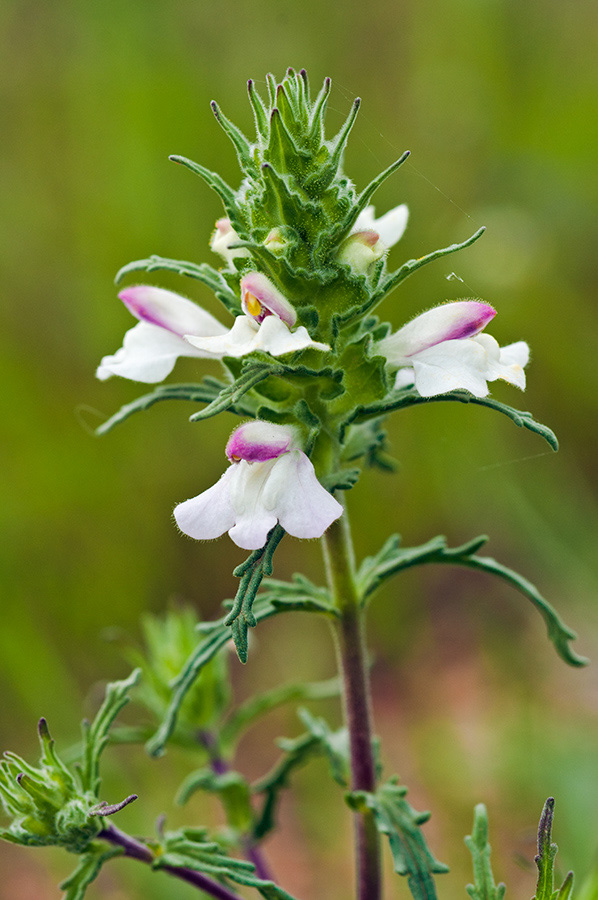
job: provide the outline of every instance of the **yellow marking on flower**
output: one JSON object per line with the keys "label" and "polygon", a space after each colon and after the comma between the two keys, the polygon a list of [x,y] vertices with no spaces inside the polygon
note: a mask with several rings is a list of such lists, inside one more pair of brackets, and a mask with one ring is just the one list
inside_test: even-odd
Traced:
{"label": "yellow marking on flower", "polygon": [[245,297],[245,304],[247,312],[251,315],[255,317],[259,316],[262,310],[262,306],[258,299],[252,294],[248,292]]}

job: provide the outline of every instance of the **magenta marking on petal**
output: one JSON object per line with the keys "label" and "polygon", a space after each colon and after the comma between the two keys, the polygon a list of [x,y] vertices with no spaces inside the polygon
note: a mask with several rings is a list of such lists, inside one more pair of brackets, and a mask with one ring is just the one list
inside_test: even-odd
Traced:
{"label": "magenta marking on petal", "polygon": [[143,285],[129,287],[117,294],[119,298],[134,316],[138,319],[171,331],[173,330],[166,321],[157,314],[156,305],[148,301],[148,291],[153,289]]}
{"label": "magenta marking on petal", "polygon": [[443,337],[442,341],[463,339],[475,336],[481,332],[492,318],[496,315],[496,311],[490,305],[474,301],[476,309],[474,315],[470,316],[467,320],[456,323],[454,328],[446,333]]}
{"label": "magenta marking on petal", "polygon": [[290,449],[293,444],[294,435],[289,429],[266,422],[256,421],[239,426],[232,434],[226,446],[226,455],[230,461],[243,459],[249,462],[262,462],[279,457]]}

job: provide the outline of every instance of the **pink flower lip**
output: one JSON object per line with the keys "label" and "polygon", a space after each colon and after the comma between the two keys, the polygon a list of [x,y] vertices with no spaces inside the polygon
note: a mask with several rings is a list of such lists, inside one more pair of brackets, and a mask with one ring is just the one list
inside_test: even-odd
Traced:
{"label": "pink flower lip", "polygon": [[125,289],[118,294],[119,298],[131,313],[140,320],[159,326],[182,336],[182,333],[172,327],[172,322],[165,316],[160,316],[160,308],[154,298],[160,294],[160,290],[146,285],[135,285]]}
{"label": "pink flower lip", "polygon": [[468,310],[468,316],[464,316],[460,322],[456,322],[453,329],[446,332],[442,340],[455,340],[468,338],[479,334],[492,319],[496,314],[496,310],[488,304],[478,301],[471,301]]}
{"label": "pink flower lip", "polygon": [[295,435],[291,428],[259,420],[255,420],[240,426],[232,433],[226,446],[226,455],[231,462],[242,460],[249,462],[263,462],[277,458],[288,451],[296,448]]}

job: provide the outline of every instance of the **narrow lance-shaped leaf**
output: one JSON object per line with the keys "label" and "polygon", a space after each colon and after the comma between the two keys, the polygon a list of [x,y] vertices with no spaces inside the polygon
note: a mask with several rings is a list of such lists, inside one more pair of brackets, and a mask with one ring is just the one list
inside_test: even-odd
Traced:
{"label": "narrow lance-shaped leaf", "polygon": [[218,122],[233,144],[236,150],[240,165],[246,171],[255,171],[255,165],[252,152],[252,147],[249,141],[236,125],[229,120],[222,112],[216,102],[212,101],[210,105],[215,116]]}
{"label": "narrow lance-shaped leaf", "polygon": [[[184,400],[199,403],[211,403],[219,398],[222,392],[230,387],[217,379],[207,376],[200,384],[173,384],[161,385],[148,394],[143,395],[125,405],[105,422],[97,428],[95,433],[99,436],[103,435],[135,413],[149,408],[160,401],[169,400]],[[238,401],[226,407],[227,411],[241,416],[254,415],[253,407]]]}
{"label": "narrow lance-shaped leaf", "polygon": [[269,128],[266,110],[263,102],[255,87],[254,80],[248,79],[247,86],[249,98],[254,114],[256,129],[257,132],[264,142],[268,140]]}
{"label": "narrow lance-shaped leaf", "polygon": [[316,718],[303,708],[300,712],[300,717],[308,729],[307,733],[293,739],[280,739],[278,743],[284,754],[269,773],[253,785],[253,791],[264,795],[263,805],[254,827],[253,836],[256,841],[262,840],[275,826],[275,816],[281,792],[288,786],[291,773],[296,769],[304,765],[314,756],[323,756],[327,758],[332,776],[339,785],[343,786],[347,784],[349,767],[348,756],[348,736],[345,728],[333,731],[322,718]]}
{"label": "narrow lance-shaped leaf", "polygon": [[435,260],[449,255],[470,246],[480,238],[485,230],[484,225],[467,239],[459,243],[454,243],[444,248],[433,251],[417,259],[412,259],[404,263],[396,272],[389,274],[380,287],[368,301],[360,307],[351,311],[344,321],[351,321],[362,316],[367,312],[373,310],[384,297],[408,277],[420,268]]}
{"label": "narrow lance-shaped leaf", "polygon": [[99,768],[100,757],[109,739],[109,731],[115,719],[124,706],[129,702],[129,692],[139,679],[141,673],[141,669],[135,669],[127,679],[108,684],[104,701],[93,722],[85,727],[84,736],[84,763],[81,776],[84,788],[97,794],[100,785]]}
{"label": "narrow lance-shaped leaf", "polygon": [[532,583],[519,574],[488,557],[477,556],[476,551],[488,540],[484,535],[456,548],[447,548],[445,537],[439,536],[419,547],[402,549],[398,535],[389,539],[376,557],[369,557],[363,562],[357,575],[357,583],[364,603],[383,581],[402,570],[412,566],[427,563],[444,563],[460,565],[499,576],[529,599],[544,619],[548,635],[560,657],[571,666],[585,666],[588,661],[574,652],[568,643],[577,637],[576,633],[563,622],[557,612]]}
{"label": "narrow lance-shaped leaf", "polygon": [[240,237],[244,238],[248,237],[245,225],[240,216],[236,201],[236,195],[232,188],[216,173],[211,171],[205,167],[185,157],[177,155],[170,155],[169,159],[178,164],[183,165],[202,178],[206,183],[210,187],[220,196],[231,223],[234,229]]}
{"label": "narrow lance-shaped leaf", "polygon": [[245,394],[270,375],[276,372],[276,367],[269,365],[249,365],[235,381],[221,390],[219,394],[208,406],[189,417],[191,422],[204,420],[236,406]]}
{"label": "narrow lance-shaped leaf", "polygon": [[241,307],[239,298],[229,286],[223,276],[209,265],[204,263],[198,264],[166,258],[157,255],[153,255],[146,259],[133,261],[122,267],[115,276],[115,283],[119,284],[126,275],[133,272],[142,271],[150,272],[163,270],[169,271],[198,280],[210,288],[229,312],[238,313]]}
{"label": "narrow lance-shaped leaf", "polygon": [[232,626],[232,635],[240,661],[245,663],[247,659],[248,644],[247,639],[248,628],[256,625],[256,619],[252,610],[255,599],[263,578],[272,574],[273,567],[272,558],[277,546],[285,533],[283,528],[278,524],[271,531],[263,548],[253,551],[245,562],[235,568],[233,574],[241,579],[231,610],[225,621],[225,625]]}
{"label": "narrow lance-shaped leaf", "polygon": [[369,183],[359,196],[346,219],[337,225],[333,230],[330,237],[331,244],[340,243],[349,234],[360,214],[366,207],[376,191],[410,156],[410,152],[408,149],[392,164]]}
{"label": "narrow lance-shaped leaf", "polygon": [[495,884],[490,860],[491,848],[488,839],[488,822],[486,809],[484,804],[479,804],[475,807],[472,834],[465,837],[465,843],[472,856],[474,876],[474,884],[467,884],[466,889],[472,900],[502,900],[507,886],[503,883]]}
{"label": "narrow lance-shaped leaf", "polygon": [[567,900],[572,890],[573,884],[573,872],[569,871],[560,888],[555,890],[554,883],[554,869],[555,859],[558,849],[557,845],[551,839],[555,800],[550,796],[545,802],[539,824],[538,833],[538,853],[535,858],[538,871],[536,890],[533,900]]}
{"label": "narrow lance-shaped leaf", "polygon": [[364,422],[401,409],[424,404],[438,402],[457,402],[478,405],[494,410],[504,415],[517,425],[541,436],[553,450],[558,451],[558,440],[553,431],[547,426],[536,421],[530,412],[518,410],[489,397],[476,397],[467,391],[463,390],[453,391],[429,397],[422,397],[414,388],[392,391],[386,398],[365,407],[357,407],[351,414],[345,422],[344,428],[353,423]]}
{"label": "narrow lance-shaped leaf", "polygon": [[331,88],[331,79],[326,77],[322,87],[314,103],[311,115],[310,131],[309,140],[319,142],[323,139],[323,120]]}

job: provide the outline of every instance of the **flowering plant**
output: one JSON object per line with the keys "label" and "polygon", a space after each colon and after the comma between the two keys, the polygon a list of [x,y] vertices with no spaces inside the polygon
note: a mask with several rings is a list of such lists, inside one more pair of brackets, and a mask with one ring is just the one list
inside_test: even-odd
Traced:
{"label": "flowering plant", "polygon": [[[418,547],[403,547],[397,535],[357,565],[345,496],[367,468],[394,469],[387,451],[386,418],[407,407],[441,401],[470,403],[493,409],[557,447],[555,435],[531,416],[489,397],[489,383],[500,379],[524,390],[529,351],[523,340],[501,347],[485,330],[497,312],[481,300],[465,299],[437,304],[406,323],[380,321],[375,312],[382,300],[420,267],[474,244],[483,231],[389,270],[386,256],[405,231],[408,215],[404,203],[378,217],[371,201],[378,187],[408,159],[407,151],[359,193],[342,169],[343,152],[361,102],[355,101],[344,125],[333,139],[325,138],[324,122],[330,79],[312,100],[306,74],[289,69],[281,84],[268,75],[268,101],[248,82],[257,135],[251,141],[212,103],[215,117],[233,143],[244,176],[236,192],[218,175],[180,155],[170,158],[199,176],[221,197],[225,215],[217,221],[209,246],[222,260],[221,268],[155,256],[126,265],[116,280],[141,272],[173,271],[207,285],[225,308],[222,322],[182,295],[149,283],[125,287],[118,296],[138,322],[126,333],[121,348],[101,360],[97,373],[101,380],[115,375],[153,385],[166,379],[180,356],[213,360],[221,373],[193,384],[165,383],[125,406],[98,429],[102,435],[134,413],[166,399],[183,399],[203,405],[190,419],[197,423],[225,411],[241,419],[226,444],[227,469],[213,487],[198,481],[199,494],[178,504],[173,514],[180,531],[197,540],[213,540],[227,532],[237,546],[252,552],[234,571],[240,586],[221,620],[199,625],[191,614],[171,614],[164,625],[146,621],[147,654],[136,659],[137,668],[128,680],[109,686],[105,703],[84,736],[81,769],[72,769],[57,757],[45,723],[40,725],[43,757],[37,769],[12,754],[0,766],[0,793],[13,822],[1,836],[21,844],[58,844],[82,856],[78,869],[63,885],[68,900],[79,900],[107,859],[120,853],[163,870],[214,897],[234,899],[240,884],[267,898],[293,899],[269,870],[261,843],[276,825],[276,804],[292,770],[313,755],[324,755],[355,819],[357,898],[375,900],[382,896],[381,837],[387,837],[396,873],[405,877],[416,900],[435,897],[434,875],[447,871],[427,847],[421,827],[428,816],[412,809],[397,778],[383,778],[373,728],[365,631],[367,606],[380,585],[406,568],[429,563],[451,563],[497,576],[519,591],[540,612],[557,653],[571,666],[586,664],[569,645],[575,636],[530,581],[480,552],[484,536],[453,549],[439,536]],[[198,789],[217,793],[226,812],[227,830],[214,838],[195,826],[141,840],[130,837],[107,820],[135,797],[110,805],[100,800],[99,760],[114,720],[131,694],[152,714],[152,726],[133,733],[157,757],[169,742],[195,748],[204,763],[180,788],[183,801]],[[338,649],[339,679],[329,683],[275,687],[243,708],[233,709],[227,686],[226,649],[232,637],[241,662],[249,656],[248,629],[284,612],[316,614],[329,620]],[[278,703],[334,695],[341,691],[345,724],[336,730],[303,709],[304,734],[284,743],[281,763],[254,785],[235,767],[235,748],[245,727]],[[320,586],[297,574],[290,583],[272,578],[275,550],[286,534],[322,540],[326,581]],[[489,864],[485,809],[479,806],[468,845],[473,855],[475,883],[467,889],[476,900],[499,898],[504,888],[495,886]],[[540,823],[538,900],[553,897],[552,803],[548,801]],[[569,875],[558,895],[567,898],[571,883]]]}

